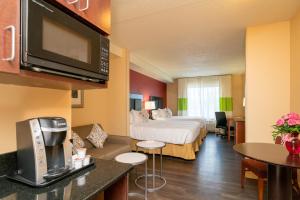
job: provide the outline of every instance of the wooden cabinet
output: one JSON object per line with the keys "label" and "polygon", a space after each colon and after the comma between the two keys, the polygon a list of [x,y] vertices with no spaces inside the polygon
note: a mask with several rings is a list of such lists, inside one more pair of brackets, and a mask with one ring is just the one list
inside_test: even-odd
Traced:
{"label": "wooden cabinet", "polygon": [[1,0],[0,3],[1,12],[0,13],[0,39],[1,37],[0,44],[1,42],[0,49],[0,71],[3,72],[15,73],[19,73],[20,67],[19,68],[20,62],[19,58],[20,36],[20,5],[19,1],[5,0]]}
{"label": "wooden cabinet", "polygon": [[[20,70],[20,16],[21,10],[20,0],[0,0],[0,6],[1,10],[0,15],[0,83],[7,84],[11,84],[38,87],[60,89],[91,89],[106,88],[108,84],[100,84],[54,75],[42,73]],[[103,32],[110,33],[110,0],[55,0],[74,13],[76,13],[90,22],[102,29]],[[102,18],[107,14],[108,15],[106,19]],[[54,4],[54,1],[46,0]]]}
{"label": "wooden cabinet", "polygon": [[245,143],[245,121],[243,120],[239,120],[241,121],[236,121],[235,124],[235,144],[244,143]]}
{"label": "wooden cabinet", "polygon": [[109,35],[111,31],[111,17],[110,0],[55,0],[59,3],[70,10],[74,13],[83,18],[100,29],[104,32]]}

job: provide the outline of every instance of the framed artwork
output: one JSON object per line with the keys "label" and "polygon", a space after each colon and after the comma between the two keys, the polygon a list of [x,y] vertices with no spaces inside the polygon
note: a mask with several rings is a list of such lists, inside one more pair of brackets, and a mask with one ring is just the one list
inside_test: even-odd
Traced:
{"label": "framed artwork", "polygon": [[84,106],[84,91],[82,90],[72,90],[71,94],[72,96],[72,108],[83,108]]}

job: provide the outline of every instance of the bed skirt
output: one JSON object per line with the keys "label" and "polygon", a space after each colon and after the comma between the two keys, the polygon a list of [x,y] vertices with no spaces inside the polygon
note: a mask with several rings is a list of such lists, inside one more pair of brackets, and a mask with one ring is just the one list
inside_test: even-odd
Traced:
{"label": "bed skirt", "polygon": [[[207,132],[204,128],[200,130],[200,133],[193,143],[183,144],[171,144],[167,143],[165,147],[163,149],[162,154],[165,155],[182,158],[188,160],[192,160],[196,159],[196,152],[200,151],[199,150],[200,145],[202,144]],[[152,154],[153,152],[156,154],[160,154],[160,151],[158,150],[147,150],[140,148],[139,147],[138,151],[142,151],[145,153],[147,153]],[[138,141],[139,140],[132,139],[131,145],[131,149],[134,151],[136,151],[136,144]]]}

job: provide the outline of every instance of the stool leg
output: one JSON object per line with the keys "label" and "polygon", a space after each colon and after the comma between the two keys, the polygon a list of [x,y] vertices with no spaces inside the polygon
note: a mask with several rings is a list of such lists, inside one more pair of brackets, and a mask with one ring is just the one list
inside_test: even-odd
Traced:
{"label": "stool leg", "polygon": [[153,153],[153,188],[155,188],[155,153]]}
{"label": "stool leg", "polygon": [[145,163],[145,200],[149,199],[148,198],[147,196],[148,186],[147,188],[148,182],[148,174],[147,170],[148,172],[147,165],[147,160]]}
{"label": "stool leg", "polygon": [[160,150],[160,175],[162,178],[162,147]]}

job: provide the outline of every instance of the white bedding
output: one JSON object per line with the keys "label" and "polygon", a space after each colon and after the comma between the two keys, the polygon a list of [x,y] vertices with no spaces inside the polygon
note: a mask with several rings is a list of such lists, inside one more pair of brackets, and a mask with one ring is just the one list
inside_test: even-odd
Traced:
{"label": "white bedding", "polygon": [[130,124],[130,134],[131,138],[138,140],[153,140],[160,141],[173,144],[186,144],[194,142],[199,135],[201,127],[202,127],[201,123],[195,121],[175,120],[149,120],[148,122],[144,122],[136,124]]}

